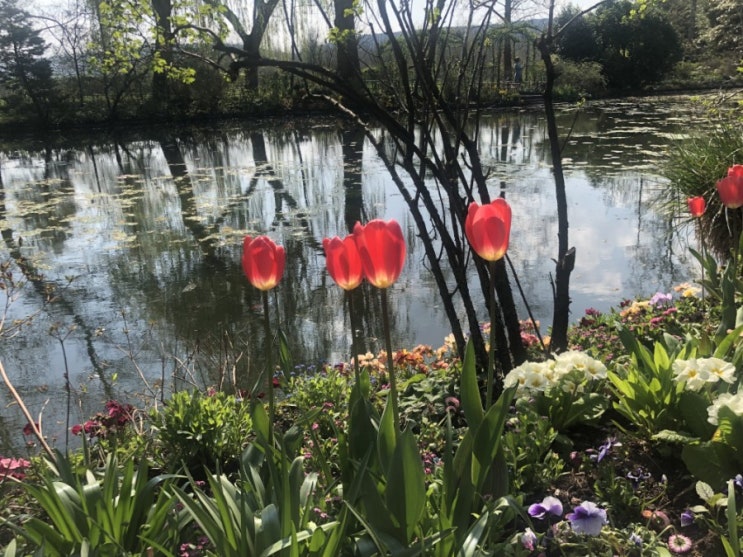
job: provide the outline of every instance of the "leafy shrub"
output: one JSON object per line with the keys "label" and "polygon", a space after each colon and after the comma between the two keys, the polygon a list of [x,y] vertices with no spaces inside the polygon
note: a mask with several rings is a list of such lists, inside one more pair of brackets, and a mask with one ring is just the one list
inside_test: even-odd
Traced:
{"label": "leafy shrub", "polygon": [[240,398],[223,392],[211,392],[207,393],[182,391],[173,395],[162,411],[153,410],[151,414],[152,423],[163,449],[162,458],[166,467],[173,469],[183,465],[194,473],[205,468],[213,469],[215,465],[225,467],[234,467],[248,441],[252,428],[252,422],[249,405]]}
{"label": "leafy shrub", "polygon": [[577,100],[584,97],[592,97],[599,96],[606,91],[606,81],[602,73],[601,63],[595,62],[576,62],[565,59],[558,59],[555,64],[558,75],[555,85],[554,93],[557,98],[567,100]]}

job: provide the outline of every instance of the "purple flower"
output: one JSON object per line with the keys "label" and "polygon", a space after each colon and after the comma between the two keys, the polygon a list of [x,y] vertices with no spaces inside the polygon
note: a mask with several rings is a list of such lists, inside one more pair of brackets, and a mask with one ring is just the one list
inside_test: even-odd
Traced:
{"label": "purple flower", "polygon": [[743,475],[739,474],[737,474],[733,480],[734,485],[740,489],[743,489]]}
{"label": "purple flower", "polygon": [[638,489],[641,482],[651,478],[652,476],[649,472],[645,472],[642,467],[638,467],[634,472],[629,472],[625,475],[632,483],[633,489]]}
{"label": "purple flower", "polygon": [[635,532],[633,532],[629,537],[629,541],[633,543],[634,545],[638,547],[642,547],[643,543],[643,540],[641,536]]}
{"label": "purple flower", "polygon": [[532,552],[535,548],[537,543],[537,536],[530,528],[526,528],[525,532],[521,536],[520,540],[524,548]]}
{"label": "purple flower", "polygon": [[568,513],[567,517],[575,533],[596,536],[600,534],[603,525],[608,524],[606,511],[598,507],[595,503],[585,501],[574,508],[572,513]]}
{"label": "purple flower", "polygon": [[563,507],[560,500],[552,496],[546,496],[541,503],[532,504],[528,509],[528,514],[533,517],[539,519],[544,518],[546,514],[551,514],[557,516],[562,515]]}
{"label": "purple flower", "polygon": [[649,301],[650,304],[656,307],[661,306],[665,306],[669,305],[672,301],[672,296],[670,293],[666,294],[661,292],[658,292],[652,296]]}
{"label": "purple flower", "polygon": [[610,453],[612,448],[617,446],[621,446],[621,443],[616,441],[616,437],[610,437],[600,446],[596,455],[590,455],[591,460],[595,460],[596,462],[600,462],[606,455]]}
{"label": "purple flower", "polygon": [[682,527],[688,526],[694,523],[695,517],[694,513],[691,510],[687,509],[680,515],[680,523]]}

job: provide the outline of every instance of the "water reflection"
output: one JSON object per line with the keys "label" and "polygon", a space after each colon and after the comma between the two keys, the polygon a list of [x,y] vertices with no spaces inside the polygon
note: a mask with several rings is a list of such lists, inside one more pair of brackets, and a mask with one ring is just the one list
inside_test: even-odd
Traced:
{"label": "water reflection", "polygon": [[[394,343],[400,347],[423,343],[439,346],[450,329],[405,204],[361,132],[329,120],[256,124],[230,124],[212,128],[163,130],[97,139],[52,138],[41,148],[23,144],[0,153],[2,257],[13,259],[29,283],[11,310],[14,319],[39,312],[18,336],[3,340],[0,358],[35,415],[43,409],[47,431],[64,439],[65,373],[60,347],[65,348],[75,407],[73,423],[100,409],[103,400],[114,396],[124,398],[190,383],[246,384],[263,363],[260,293],[247,284],[240,267],[240,245],[244,234],[268,234],[287,248],[287,273],[270,302],[298,362],[336,361],[350,357],[351,329],[360,330],[365,350],[379,350],[381,333],[379,295],[367,285],[352,294],[358,313],[349,317],[342,292],[325,273],[321,244],[325,236],[346,235],[357,220],[397,218],[408,232],[409,256],[400,280],[392,290]],[[583,110],[565,109],[560,116],[560,131],[567,136],[565,149],[571,244],[577,248],[576,268],[571,279],[574,319],[590,306],[605,310],[625,296],[654,293],[687,278],[690,263],[674,232],[674,223],[651,209],[654,191],[665,186],[655,172],[673,135],[687,130],[694,119],[685,106],[659,101],[598,105]],[[510,255],[537,319],[550,322],[552,302],[549,279],[556,250],[556,216],[544,121],[538,112],[496,113],[485,119],[481,139],[483,160],[490,170],[492,194],[504,190],[515,212]],[[5,441],[22,445],[20,414],[2,394]],[[72,332],[63,344],[48,334],[53,325]],[[46,304],[49,289],[55,290],[56,303]],[[668,116],[686,110],[683,122]]]}

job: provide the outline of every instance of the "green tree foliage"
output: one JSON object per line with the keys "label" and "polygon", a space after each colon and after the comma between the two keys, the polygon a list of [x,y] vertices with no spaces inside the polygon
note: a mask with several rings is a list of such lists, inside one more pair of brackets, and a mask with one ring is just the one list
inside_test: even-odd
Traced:
{"label": "green tree foliage", "polygon": [[596,27],[590,24],[588,18],[582,17],[574,19],[581,12],[577,7],[569,6],[560,13],[557,19],[558,29],[570,24],[556,41],[556,47],[561,57],[577,62],[597,60],[599,56],[599,46],[595,35]]}
{"label": "green tree foliage", "polygon": [[29,14],[17,6],[16,0],[0,0],[0,83],[3,109],[19,111],[30,108],[34,111],[38,119],[43,122],[49,122],[51,108],[55,95],[54,84],[50,62],[44,56],[47,46],[39,32],[32,27]]}
{"label": "green tree foliage", "polygon": [[[665,16],[655,10],[647,10],[638,15],[635,4],[629,0],[621,0],[601,6],[596,12],[585,17],[585,25],[571,25],[565,29],[558,51],[562,57],[579,61],[595,61],[601,63],[609,88],[620,89],[638,87],[661,80],[681,58],[683,51],[679,35]],[[586,47],[578,47],[588,35],[589,29],[595,39],[595,51]],[[573,36],[574,31],[580,35]]]}
{"label": "green tree foliage", "polygon": [[743,60],[743,3],[739,0],[716,0],[709,3],[706,13],[710,26],[707,36],[710,45],[717,51],[735,51]]}

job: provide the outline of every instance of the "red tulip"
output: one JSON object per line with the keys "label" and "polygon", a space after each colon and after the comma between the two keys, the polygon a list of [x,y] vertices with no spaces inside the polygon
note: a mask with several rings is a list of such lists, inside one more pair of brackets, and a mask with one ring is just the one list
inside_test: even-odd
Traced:
{"label": "red tulip", "polygon": [[277,246],[268,236],[259,236],[253,239],[249,236],[246,236],[243,244],[242,265],[245,275],[253,286],[264,291],[274,288],[282,277],[285,265],[285,249],[281,246]]}
{"label": "red tulip", "polygon": [[479,256],[488,261],[497,261],[504,256],[508,248],[511,224],[511,209],[505,199],[499,198],[490,203],[482,206],[475,202],[470,203],[465,223],[465,233],[472,247]]}
{"label": "red tulip", "polygon": [[338,237],[328,238],[323,239],[323,246],[326,256],[326,266],[329,273],[333,279],[339,286],[345,290],[352,290],[359,286],[363,278],[363,273],[361,260],[355,239],[351,234],[342,240]]}
{"label": "red tulip", "polygon": [[717,182],[717,190],[723,204],[730,209],[736,209],[743,206],[743,165],[737,164],[729,168],[728,175]]}
{"label": "red tulip", "polygon": [[687,204],[692,217],[696,218],[701,217],[704,213],[706,209],[706,203],[704,197],[700,196],[690,197],[687,200]]}
{"label": "red tulip", "polygon": [[354,228],[353,236],[356,242],[365,276],[370,283],[379,288],[387,288],[397,280],[403,268],[406,254],[406,247],[401,228],[398,222],[394,220],[385,221],[378,219],[371,221],[364,226],[357,222]]}

